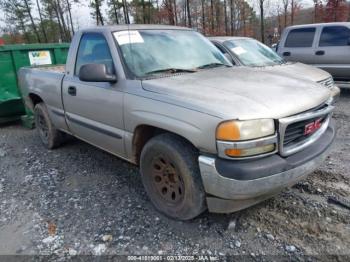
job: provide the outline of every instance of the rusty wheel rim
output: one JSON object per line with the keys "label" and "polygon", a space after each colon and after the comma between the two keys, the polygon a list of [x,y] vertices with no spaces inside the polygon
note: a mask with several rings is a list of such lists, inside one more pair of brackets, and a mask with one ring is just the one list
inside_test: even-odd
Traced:
{"label": "rusty wheel rim", "polygon": [[44,117],[42,113],[40,111],[38,115],[38,120],[37,122],[40,134],[41,137],[46,141],[48,140],[49,132],[48,126]]}
{"label": "rusty wheel rim", "polygon": [[158,156],[153,158],[152,165],[152,183],[160,196],[162,200],[164,200],[167,204],[171,205],[175,205],[179,203],[183,200],[184,196],[184,184],[182,178],[177,169],[175,165],[167,158],[163,156]]}

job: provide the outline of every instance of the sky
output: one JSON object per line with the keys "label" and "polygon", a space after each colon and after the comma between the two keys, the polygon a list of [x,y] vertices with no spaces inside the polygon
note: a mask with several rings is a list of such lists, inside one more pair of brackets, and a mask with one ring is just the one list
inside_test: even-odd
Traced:
{"label": "sky", "polygon": [[[87,27],[94,26],[95,24],[95,20],[91,17],[90,12],[90,8],[88,7],[89,1],[85,0],[80,1],[83,3],[79,4],[74,4],[72,7],[72,12],[73,20],[74,24],[77,29]],[[4,18],[4,14],[2,10],[0,8],[0,27],[2,27],[5,25],[1,18]],[[33,6],[34,10],[33,11],[34,15],[37,16],[36,7],[37,6]],[[107,5],[106,4],[103,6],[103,10],[107,9]]]}
{"label": "sky", "polygon": [[[95,20],[91,17],[90,12],[91,11],[89,7],[88,6],[89,2],[87,1],[80,1],[83,3],[79,4],[74,4],[72,8],[72,15],[74,15],[72,20],[73,20],[75,26],[79,29],[96,25]],[[107,5],[105,3],[103,9],[103,10],[107,9]]]}
{"label": "sky", "polygon": [[[94,26],[95,24],[95,20],[91,17],[90,12],[90,10],[88,6],[89,2],[88,0],[82,0],[80,4],[74,4],[72,8],[73,20],[74,26],[78,29],[82,29],[88,27]],[[304,8],[310,7],[314,4],[312,0],[300,0],[301,3]],[[4,24],[1,20],[4,16],[4,14],[1,9],[0,12],[0,28],[4,26]],[[103,10],[105,16],[106,16],[105,11],[107,8],[106,2],[103,6],[102,10]],[[270,0],[271,2],[270,6],[277,2],[278,1],[283,1],[281,0]],[[248,2],[258,2],[255,0],[248,0]],[[258,9],[256,3],[254,6],[255,9]]]}

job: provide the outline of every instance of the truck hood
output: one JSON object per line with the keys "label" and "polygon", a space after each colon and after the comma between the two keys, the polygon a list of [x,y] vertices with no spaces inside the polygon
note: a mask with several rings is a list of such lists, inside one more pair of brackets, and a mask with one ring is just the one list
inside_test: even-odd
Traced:
{"label": "truck hood", "polygon": [[301,63],[293,63],[289,62],[282,65],[270,66],[266,67],[254,68],[257,70],[271,72],[285,76],[288,76],[306,80],[310,80],[316,82],[322,81],[332,76],[327,72],[321,69],[308,65]]}
{"label": "truck hood", "polygon": [[223,119],[239,119],[243,120],[248,119],[271,118],[276,119],[300,113],[317,106],[326,101],[330,96],[330,92],[325,88],[309,80],[303,80],[277,74],[273,71],[269,72],[245,67],[236,67],[232,68],[219,68],[208,70],[204,70],[194,73],[186,73],[142,81],[143,88],[148,91],[153,92],[157,99],[167,99],[168,102],[180,105],[188,108],[219,117]]}

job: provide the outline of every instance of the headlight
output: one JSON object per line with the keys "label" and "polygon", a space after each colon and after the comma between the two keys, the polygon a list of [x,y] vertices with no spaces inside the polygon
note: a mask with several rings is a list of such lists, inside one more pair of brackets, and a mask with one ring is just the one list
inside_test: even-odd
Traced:
{"label": "headlight", "polygon": [[246,140],[264,137],[274,134],[275,130],[274,121],[271,119],[260,119],[258,120],[236,121],[229,121],[221,123],[218,127],[216,133],[216,137],[218,140],[235,141]]}
{"label": "headlight", "polygon": [[220,124],[217,128],[216,135],[218,151],[220,157],[229,158],[239,158],[260,155],[277,151],[277,136],[275,133],[275,127],[273,119],[258,119],[260,120],[236,121],[227,121]]}

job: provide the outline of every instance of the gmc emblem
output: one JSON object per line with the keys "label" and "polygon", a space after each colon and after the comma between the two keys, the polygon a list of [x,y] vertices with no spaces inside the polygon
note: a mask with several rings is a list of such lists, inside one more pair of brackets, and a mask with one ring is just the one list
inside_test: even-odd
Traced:
{"label": "gmc emblem", "polygon": [[310,123],[306,125],[305,126],[304,131],[304,135],[308,135],[313,133],[317,130],[322,126],[322,122],[321,124],[322,119],[320,118],[316,120],[315,121]]}

